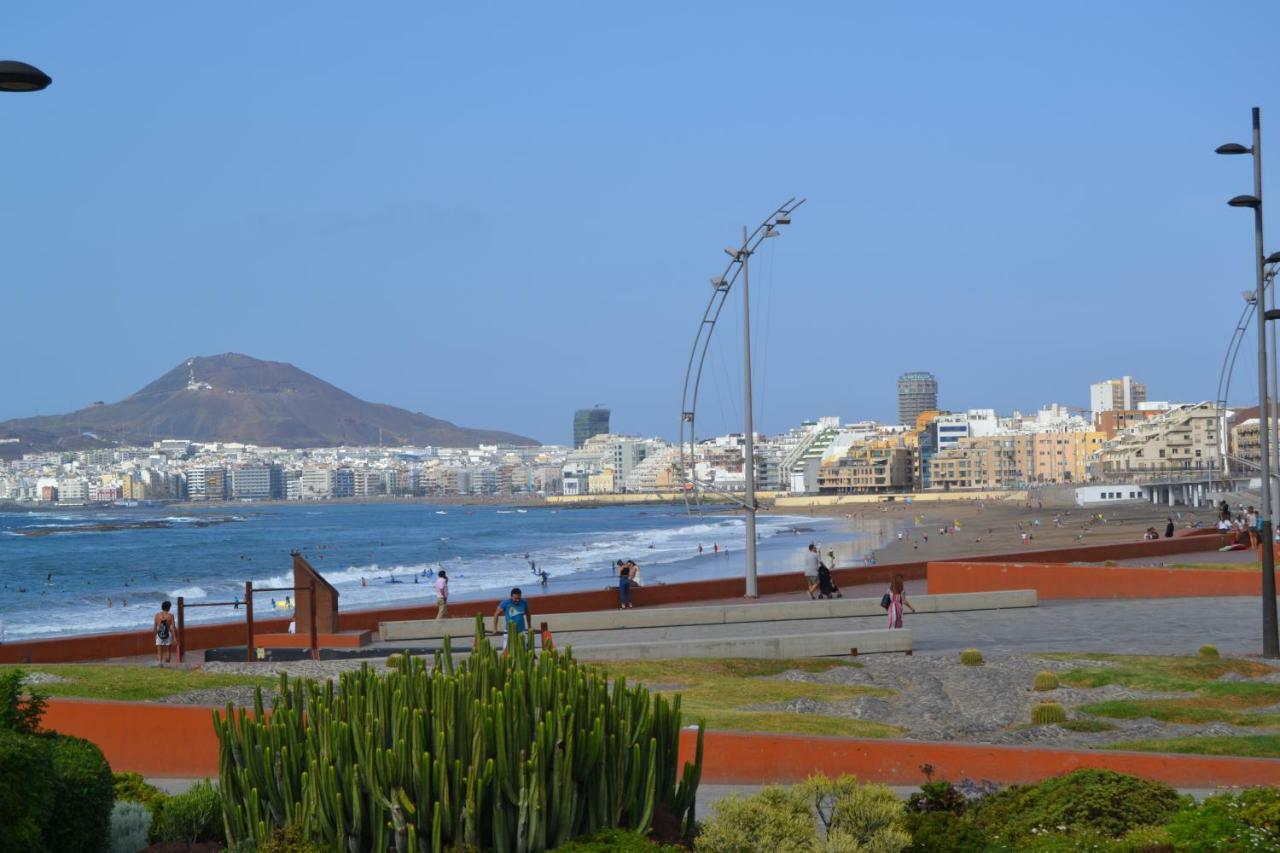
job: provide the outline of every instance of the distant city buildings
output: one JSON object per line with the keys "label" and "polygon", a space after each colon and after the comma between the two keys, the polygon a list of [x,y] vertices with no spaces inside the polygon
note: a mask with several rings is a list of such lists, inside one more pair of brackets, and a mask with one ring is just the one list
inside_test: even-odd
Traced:
{"label": "distant city buildings", "polygon": [[1140,404],[1147,401],[1147,386],[1127,375],[1119,379],[1104,380],[1090,386],[1091,411],[1096,419],[1101,413],[1116,410],[1132,411],[1138,409]]}
{"label": "distant city buildings", "polygon": [[610,410],[601,406],[588,409],[580,409],[575,412],[573,424],[573,447],[577,449],[583,447],[586,441],[594,436],[608,433],[610,424]]}
{"label": "distant city buildings", "polygon": [[900,376],[897,383],[898,413],[898,422],[910,427],[915,425],[917,418],[926,411],[938,409],[937,380],[930,372],[908,372]]}

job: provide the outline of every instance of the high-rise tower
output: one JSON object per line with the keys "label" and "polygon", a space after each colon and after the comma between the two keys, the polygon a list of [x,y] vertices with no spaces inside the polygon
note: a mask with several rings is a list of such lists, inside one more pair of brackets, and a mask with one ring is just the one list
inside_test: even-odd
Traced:
{"label": "high-rise tower", "polygon": [[908,372],[900,376],[897,383],[899,423],[914,428],[918,415],[926,411],[937,409],[937,380],[930,372]]}
{"label": "high-rise tower", "polygon": [[592,436],[609,433],[610,409],[597,406],[590,409],[580,409],[575,412],[573,426],[573,440],[575,448],[580,448]]}

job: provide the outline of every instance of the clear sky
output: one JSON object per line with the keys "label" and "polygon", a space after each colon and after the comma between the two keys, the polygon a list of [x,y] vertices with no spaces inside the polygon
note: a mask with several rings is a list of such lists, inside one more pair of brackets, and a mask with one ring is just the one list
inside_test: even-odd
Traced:
{"label": "clear sky", "polygon": [[[1252,272],[1250,214],[1224,201],[1252,189],[1248,157],[1214,157],[1218,143],[1248,140],[1250,106],[1261,105],[1272,187],[1280,190],[1280,7],[1275,2],[993,3],[758,3],[93,2],[8,4],[0,31],[0,57],[32,61],[55,79],[44,93],[0,96],[0,361],[0,418],[61,412],[125,396],[190,356],[233,351],[292,363],[364,398],[554,442],[569,441],[573,408],[609,404],[615,431],[675,437],[685,360],[724,247],[790,195],[808,197],[787,234],[756,258],[757,427],[771,432],[820,414],[895,420],[895,377],[908,369],[936,373],[943,407],[1033,408],[1051,401],[1087,407],[1089,382],[1129,373],[1148,383],[1152,399],[1209,399]],[[737,324],[727,323],[709,365],[701,412],[703,430],[740,429]],[[1247,350],[1235,377],[1241,403],[1252,380]]]}

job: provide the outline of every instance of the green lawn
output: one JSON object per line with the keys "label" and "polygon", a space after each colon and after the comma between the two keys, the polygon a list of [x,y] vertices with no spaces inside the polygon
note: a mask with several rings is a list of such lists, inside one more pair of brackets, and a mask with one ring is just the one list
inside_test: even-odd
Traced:
{"label": "green lawn", "polygon": [[661,693],[681,693],[685,721],[704,719],[709,729],[868,737],[891,737],[903,732],[898,727],[845,717],[777,711],[745,710],[754,706],[774,704],[805,698],[818,702],[835,702],[865,696],[890,696],[892,691],[880,688],[779,680],[768,677],[792,670],[819,672],[858,663],[816,659],[779,660],[731,659],[680,659],[659,661],[625,661],[598,665],[611,677],[625,677],[628,682],[641,682]]}
{"label": "green lawn", "polygon": [[1221,756],[1280,758],[1280,734],[1263,735],[1187,737],[1181,738],[1140,740],[1108,744],[1105,749],[1195,754]]}
{"label": "green lawn", "polygon": [[[260,686],[270,688],[278,684],[278,679],[271,677],[205,673],[199,670],[123,665],[29,664],[17,667],[28,673],[46,673],[69,679],[68,681],[35,685],[37,690],[49,696],[136,701],[157,699],[193,690],[234,686]],[[0,666],[0,672],[16,668],[12,666]]]}

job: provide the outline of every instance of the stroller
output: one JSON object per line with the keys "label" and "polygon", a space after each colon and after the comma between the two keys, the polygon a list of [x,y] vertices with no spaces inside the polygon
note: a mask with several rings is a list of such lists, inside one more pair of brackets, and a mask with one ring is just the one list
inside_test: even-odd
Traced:
{"label": "stroller", "polygon": [[830,571],[825,564],[820,563],[818,569],[818,599],[843,598],[842,594],[835,583]]}

